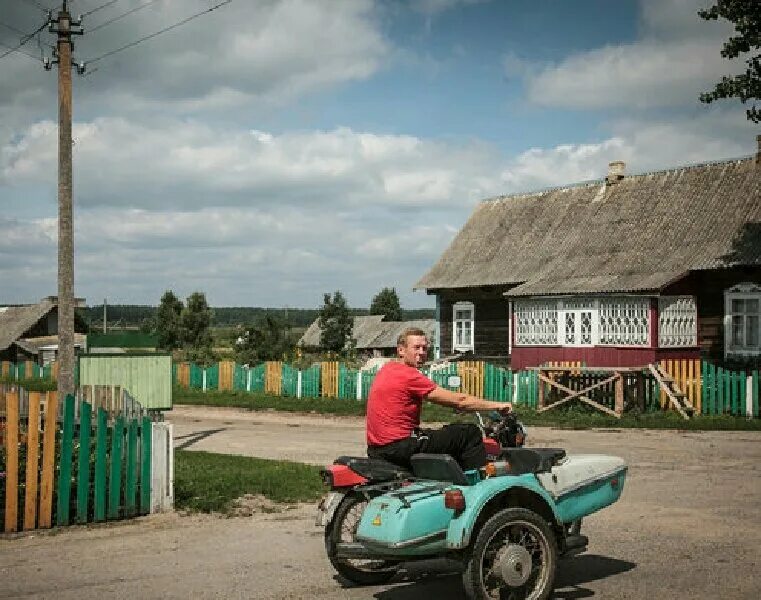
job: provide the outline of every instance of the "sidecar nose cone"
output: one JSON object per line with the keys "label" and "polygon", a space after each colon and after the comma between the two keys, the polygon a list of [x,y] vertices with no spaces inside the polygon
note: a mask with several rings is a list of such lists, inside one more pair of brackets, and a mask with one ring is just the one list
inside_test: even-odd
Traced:
{"label": "sidecar nose cone", "polygon": [[509,587],[519,587],[525,584],[528,580],[531,574],[532,568],[532,559],[530,554],[527,549],[520,545],[516,544],[509,544],[501,554],[499,561],[499,572],[502,578]]}

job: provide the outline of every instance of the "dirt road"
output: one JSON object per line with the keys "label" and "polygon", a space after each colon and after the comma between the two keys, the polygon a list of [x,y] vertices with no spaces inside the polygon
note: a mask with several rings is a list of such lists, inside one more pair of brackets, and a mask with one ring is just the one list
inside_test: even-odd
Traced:
{"label": "dirt road", "polygon": [[[673,598],[757,598],[761,587],[761,435],[756,433],[690,433],[630,430],[564,431],[536,427],[529,432],[531,445],[565,446],[570,452],[599,452],[619,454],[629,460],[630,470],[624,494],[620,502],[585,521],[585,532],[592,538],[588,553],[561,563],[555,598],[627,598],[636,599]],[[119,525],[0,540],[0,597],[118,598],[370,598],[402,600],[425,597],[453,600],[462,596],[461,581],[448,562],[417,565],[388,586],[348,589],[335,580],[324,556],[320,531],[312,526],[313,506],[303,506],[279,513],[243,518],[157,516]],[[340,453],[363,453],[362,422],[356,419],[335,419],[213,409],[181,408],[172,412],[177,447],[324,463]]]}

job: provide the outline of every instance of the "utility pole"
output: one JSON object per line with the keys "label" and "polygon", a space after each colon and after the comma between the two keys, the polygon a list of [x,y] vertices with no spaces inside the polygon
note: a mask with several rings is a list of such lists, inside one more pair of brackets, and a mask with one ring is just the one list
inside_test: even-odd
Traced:
{"label": "utility pole", "polygon": [[108,299],[104,298],[103,309],[103,334],[107,334],[107,300]]}
{"label": "utility pole", "polygon": [[[50,18],[49,31],[58,35],[54,54],[58,68],[59,142],[58,191],[58,394],[62,398],[75,392],[74,379],[74,282],[73,235],[72,170],[72,78],[71,73],[73,44],[70,36],[82,34],[81,21],[72,21],[65,0],[55,19]],[[45,67],[50,70],[50,62],[46,61]]]}

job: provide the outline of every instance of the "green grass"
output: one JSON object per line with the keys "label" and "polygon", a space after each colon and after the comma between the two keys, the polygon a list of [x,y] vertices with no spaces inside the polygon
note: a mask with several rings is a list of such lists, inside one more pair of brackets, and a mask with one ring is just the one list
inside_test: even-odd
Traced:
{"label": "green grass", "polygon": [[261,494],[273,502],[287,503],[317,500],[325,489],[319,474],[319,467],[286,461],[280,461],[196,451],[176,450],[175,455],[175,508],[199,512],[230,513],[234,500],[246,494]]}
{"label": "green grass", "polygon": [[49,391],[53,391],[57,389],[57,383],[51,379],[28,379],[14,380],[8,377],[0,377],[0,384],[11,384],[16,385],[29,391],[44,392]]}
{"label": "green grass", "polygon": [[[685,422],[676,412],[627,413],[620,420],[583,405],[564,407],[541,413],[520,405],[516,407],[520,420],[527,426],[543,426],[575,429],[598,428],[636,428],[698,430],[746,430],[761,431],[761,419],[747,419],[743,417],[721,416],[699,416]],[[285,398],[258,393],[235,391],[229,392],[192,390],[174,387],[174,404],[236,407],[254,411],[276,410],[286,412],[312,413],[342,416],[365,416],[365,402],[320,398]],[[422,416],[423,422],[472,422],[473,417],[465,414],[457,415],[450,409],[428,403],[424,405]]]}

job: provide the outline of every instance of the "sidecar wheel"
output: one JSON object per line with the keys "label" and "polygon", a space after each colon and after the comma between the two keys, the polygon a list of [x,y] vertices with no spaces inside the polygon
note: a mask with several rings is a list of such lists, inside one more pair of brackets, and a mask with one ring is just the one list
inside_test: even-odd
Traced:
{"label": "sidecar wheel", "polygon": [[397,573],[399,562],[384,560],[352,559],[340,558],[336,557],[336,547],[339,542],[354,542],[356,533],[363,512],[368,503],[363,497],[350,497],[345,499],[337,509],[334,519],[325,531],[325,544],[329,560],[338,573],[348,580],[361,585],[376,585],[384,583],[391,579]]}
{"label": "sidecar wheel", "polygon": [[520,508],[511,508],[500,511],[485,524],[479,533],[463,576],[463,582],[468,598],[480,600],[495,599],[506,600],[546,600],[552,592],[557,566],[557,548],[555,536],[547,522],[533,511]]}

